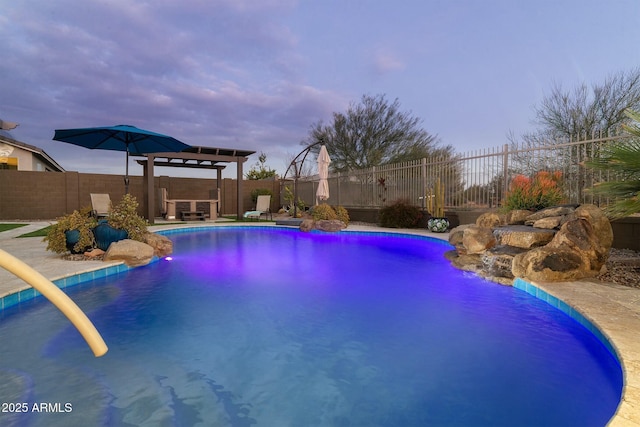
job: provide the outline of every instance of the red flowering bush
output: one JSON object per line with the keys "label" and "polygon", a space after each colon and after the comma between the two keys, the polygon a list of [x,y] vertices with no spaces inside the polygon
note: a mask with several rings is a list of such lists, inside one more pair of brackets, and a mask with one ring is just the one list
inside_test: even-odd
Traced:
{"label": "red flowering bush", "polygon": [[518,209],[537,210],[556,205],[562,201],[564,197],[561,187],[561,182],[562,174],[558,171],[552,173],[547,171],[539,171],[532,179],[523,175],[517,175],[511,182],[510,187],[505,199],[504,204],[505,209],[510,210]]}

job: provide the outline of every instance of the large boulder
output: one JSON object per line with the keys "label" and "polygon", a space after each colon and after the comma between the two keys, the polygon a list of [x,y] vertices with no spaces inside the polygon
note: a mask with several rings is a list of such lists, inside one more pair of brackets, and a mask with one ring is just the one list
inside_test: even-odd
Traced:
{"label": "large boulder", "polygon": [[595,232],[596,228],[587,220],[582,218],[577,218],[568,221],[563,225],[554,238],[547,246],[553,249],[564,249],[572,251],[582,258],[585,271],[585,277],[592,277],[597,275],[605,264],[608,256],[611,243],[607,243],[600,240]]}
{"label": "large boulder", "polygon": [[569,213],[560,229],[546,246],[515,257],[512,272],[517,277],[522,277],[536,281],[568,281],[597,276],[606,263],[613,240],[613,233],[610,223],[602,211],[594,205],[583,205]]}
{"label": "large boulder", "polygon": [[148,232],[143,235],[143,242],[151,246],[154,250],[154,256],[161,258],[165,257],[169,255],[173,252],[173,243],[170,239],[165,236],[150,232]]}
{"label": "large boulder", "polygon": [[573,214],[577,206],[578,205],[560,205],[562,206],[557,206],[546,208],[531,214],[525,219],[525,225],[532,225],[534,222],[544,218],[562,216]]}
{"label": "large boulder", "polygon": [[481,254],[462,254],[454,250],[445,252],[445,258],[451,262],[453,266],[461,270],[475,273],[479,273],[482,269],[482,263]]}
{"label": "large boulder", "polygon": [[544,229],[539,229],[522,225],[513,225],[509,226],[496,228],[492,233],[496,236],[497,244],[504,245],[527,249],[544,245],[550,242],[553,238],[556,231]]}
{"label": "large boulder", "polygon": [[308,232],[312,230],[314,227],[314,221],[311,219],[304,219],[300,224],[299,226],[299,230],[304,232]]}
{"label": "large boulder", "polygon": [[575,210],[574,214],[576,217],[585,219],[592,225],[595,238],[598,243],[608,252],[612,245],[614,237],[612,228],[610,222],[602,210],[594,205],[588,204],[586,205],[582,205]]}
{"label": "large boulder", "polygon": [[532,227],[542,229],[547,229],[551,230],[556,229],[561,226],[562,222],[563,222],[564,218],[563,216],[555,216],[551,217],[547,217],[539,219],[533,222]]}
{"label": "large boulder", "polygon": [[346,227],[345,223],[340,220],[334,219],[336,220],[321,220],[315,221],[314,227],[318,230],[328,232],[335,232],[340,231]]}
{"label": "large boulder", "polygon": [[483,227],[476,225],[474,225],[464,229],[462,241],[467,254],[476,254],[481,253],[497,245],[497,242],[492,229],[487,227]]}
{"label": "large boulder", "polygon": [[529,210],[514,209],[516,210],[509,211],[506,215],[506,223],[509,225],[523,225],[526,219],[526,218],[530,216],[532,212]]}
{"label": "large boulder", "polygon": [[472,224],[465,224],[456,227],[452,229],[449,233],[448,242],[458,250],[463,252],[467,252],[464,248],[463,241],[464,230],[474,225]]}
{"label": "large boulder", "polygon": [[533,281],[552,282],[578,280],[587,277],[585,266],[582,257],[578,254],[568,249],[562,248],[550,248],[546,246],[533,249],[529,251],[515,256],[512,265],[512,272],[514,276],[524,278]]}
{"label": "large boulder", "polygon": [[148,264],[152,259],[154,255],[154,248],[145,243],[129,239],[125,239],[111,244],[106,252],[104,256],[104,261],[123,260],[127,266],[135,267]]}
{"label": "large boulder", "polygon": [[480,227],[486,228],[490,228],[506,224],[506,219],[505,215],[503,215],[493,212],[488,212],[479,216],[476,220],[476,224]]}
{"label": "large boulder", "polygon": [[500,245],[490,249],[481,254],[482,269],[485,277],[498,277],[510,279],[514,278],[512,271],[513,260],[515,256],[526,251],[525,249],[509,246]]}

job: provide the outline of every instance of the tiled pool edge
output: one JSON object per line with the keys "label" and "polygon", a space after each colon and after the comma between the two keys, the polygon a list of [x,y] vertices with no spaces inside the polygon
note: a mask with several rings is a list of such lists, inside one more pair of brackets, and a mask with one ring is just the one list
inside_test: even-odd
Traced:
{"label": "tiled pool edge", "polygon": [[[70,274],[63,277],[52,279],[51,282],[59,288],[64,289],[88,281],[105,277],[114,274],[122,273],[133,268],[128,266],[123,263],[117,263],[77,273]],[[23,288],[17,289],[13,292],[8,293],[0,297],[0,310],[7,309],[21,303],[43,295],[30,285],[25,283]]]}
{"label": "tiled pool edge", "polygon": [[[124,272],[137,267],[130,267],[120,261],[119,263],[113,264],[63,276],[49,280],[60,289],[64,289],[79,284],[83,282],[102,278],[107,276]],[[30,285],[25,282],[24,286],[4,294],[0,296],[0,310],[4,310],[43,295]],[[198,226],[190,226],[188,227],[179,227],[156,230],[155,233],[164,235],[185,232],[199,231],[208,227]],[[157,261],[160,258],[154,257],[150,263]]]}
{"label": "tiled pool edge", "polygon": [[633,420],[622,416],[621,412],[627,412],[629,403],[625,398],[628,384],[627,379],[627,370],[621,353],[614,344],[614,340],[606,334],[598,327],[596,322],[591,320],[584,316],[581,312],[557,297],[535,285],[520,278],[516,278],[513,283],[513,287],[523,291],[549,304],[563,312],[582,325],[594,335],[605,347],[616,360],[621,368],[623,376],[623,385],[619,404],[614,414],[607,424],[607,426],[621,425],[626,426],[635,426],[639,425]]}
{"label": "tiled pool edge", "polygon": [[539,299],[544,301],[563,312],[575,320],[591,332],[607,349],[616,359],[622,368],[622,359],[619,352],[613,344],[611,339],[592,321],[587,318],[579,311],[559,298],[532,284],[520,278],[516,278],[513,284],[514,288],[522,290],[531,295]]}

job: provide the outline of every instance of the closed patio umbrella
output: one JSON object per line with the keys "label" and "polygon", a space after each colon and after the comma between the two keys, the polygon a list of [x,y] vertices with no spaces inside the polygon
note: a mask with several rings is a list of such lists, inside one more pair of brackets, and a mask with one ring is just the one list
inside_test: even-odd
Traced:
{"label": "closed patio umbrella", "polygon": [[325,145],[322,145],[317,159],[318,165],[318,172],[320,179],[318,187],[316,194],[316,204],[318,204],[318,200],[327,200],[329,197],[328,174],[328,170],[331,160]]}
{"label": "closed patio umbrella", "polygon": [[54,140],[65,142],[91,149],[97,149],[121,151],[126,151],[125,193],[128,193],[129,185],[128,170],[129,152],[144,154],[160,152],[179,152],[191,147],[172,137],[127,125],[119,125],[110,127],[98,127],[55,130]]}

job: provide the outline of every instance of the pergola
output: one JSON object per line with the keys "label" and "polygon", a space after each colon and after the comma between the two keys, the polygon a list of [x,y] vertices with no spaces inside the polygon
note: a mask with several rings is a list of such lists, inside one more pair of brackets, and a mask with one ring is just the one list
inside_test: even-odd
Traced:
{"label": "pergola", "polygon": [[243,172],[242,166],[255,151],[195,146],[193,146],[179,153],[172,152],[152,153],[144,155],[140,154],[132,154],[137,157],[146,157],[146,160],[137,160],[144,168],[143,181],[147,215],[149,222],[153,224],[155,215],[154,166],[168,167],[180,167],[206,169],[212,169],[216,171],[217,188],[221,188],[221,171],[230,163],[235,162],[237,166],[237,215],[240,220],[244,211],[242,194]]}

